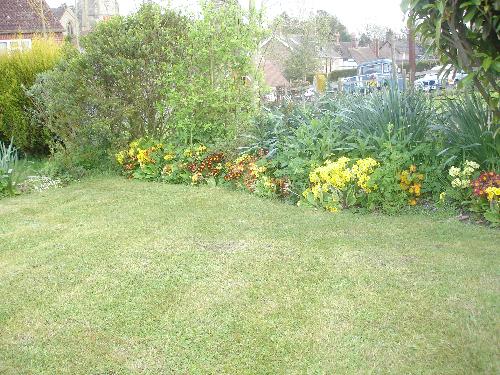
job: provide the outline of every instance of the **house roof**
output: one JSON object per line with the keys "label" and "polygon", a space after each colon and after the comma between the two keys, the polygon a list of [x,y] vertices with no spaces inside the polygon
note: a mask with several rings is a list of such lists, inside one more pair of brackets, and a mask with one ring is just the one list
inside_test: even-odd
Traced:
{"label": "house roof", "polygon": [[55,17],[45,1],[46,0],[41,0],[42,15],[34,6],[32,6],[29,0],[1,0],[0,5],[0,14],[3,14],[0,18],[0,34],[13,33],[22,32],[20,33],[42,32],[45,24],[45,28],[47,32],[62,32],[63,28]]}
{"label": "house roof", "polygon": [[289,83],[277,65],[270,61],[265,60],[264,63],[264,76],[266,84],[272,87],[278,87],[289,86]]}
{"label": "house roof", "polygon": [[[262,48],[267,45],[270,41],[275,40],[282,44],[291,51],[293,51],[304,43],[307,43],[303,36],[297,34],[293,34],[288,36],[278,35],[274,35],[264,40],[260,45],[261,49]],[[322,58],[339,58],[342,56],[338,51],[338,47],[335,43],[331,42],[332,43],[320,44],[316,44],[317,57]]]}
{"label": "house roof", "polygon": [[62,5],[56,8],[51,8],[51,10],[56,20],[60,20],[67,8],[66,4],[62,4]]}
{"label": "house roof", "polygon": [[371,47],[358,47],[356,48],[349,48],[349,51],[352,58],[359,64],[377,59],[377,57],[373,51]]}
{"label": "house roof", "polygon": [[318,57],[327,58],[341,58],[342,56],[340,52],[338,50],[338,45],[332,42],[323,45],[319,47],[318,56]]}

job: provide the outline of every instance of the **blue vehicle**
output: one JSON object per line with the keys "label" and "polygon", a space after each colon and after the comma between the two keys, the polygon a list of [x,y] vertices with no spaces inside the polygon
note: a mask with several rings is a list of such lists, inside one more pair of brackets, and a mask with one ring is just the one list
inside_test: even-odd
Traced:
{"label": "blue vehicle", "polygon": [[[350,92],[363,92],[372,91],[383,87],[390,86],[394,79],[392,72],[392,61],[389,59],[378,59],[358,65],[357,75],[352,77],[347,77],[342,80],[343,91]],[[404,81],[402,76],[398,74],[397,77],[398,88],[403,89]]]}

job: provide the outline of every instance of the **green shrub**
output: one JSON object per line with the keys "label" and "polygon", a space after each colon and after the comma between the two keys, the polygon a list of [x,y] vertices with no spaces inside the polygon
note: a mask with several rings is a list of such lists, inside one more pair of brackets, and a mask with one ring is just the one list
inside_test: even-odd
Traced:
{"label": "green shrub", "polygon": [[[341,127],[345,133],[354,135],[358,142],[351,145],[354,149],[358,149],[361,157],[367,153],[376,154],[382,149],[385,142],[400,143],[408,150],[414,149],[420,145],[433,140],[431,131],[436,124],[437,116],[432,100],[423,93],[411,90],[403,92],[396,89],[386,89],[366,95],[356,96],[345,109],[340,112]],[[391,128],[388,132],[388,124],[391,124]]]}
{"label": "green shrub", "polygon": [[162,13],[157,6],[142,6],[141,11],[129,17],[114,17],[106,22],[99,23],[93,31],[82,39],[83,53],[69,51],[55,69],[40,76],[31,91],[32,96],[37,99],[38,116],[57,137],[68,154],[77,153],[84,149],[84,144],[106,153],[111,147],[118,149],[132,139],[147,135],[157,138],[165,133],[169,114],[159,110],[164,99],[163,93],[163,84],[160,78],[170,68],[175,71],[177,62],[184,54],[182,48],[186,35],[187,19],[170,11]]}
{"label": "green shrub", "polygon": [[36,154],[46,154],[48,150],[48,142],[51,136],[33,114],[33,104],[31,98],[25,93],[35,81],[37,74],[52,69],[61,57],[61,45],[51,39],[34,38],[32,42],[32,48],[26,51],[0,54],[0,140],[14,139],[16,146],[25,153]]}
{"label": "green shrub", "polygon": [[485,101],[479,95],[472,93],[466,93],[446,100],[444,107],[444,119],[443,130],[445,134],[445,148],[442,152],[447,158],[447,164],[449,165],[469,159],[480,163],[483,168],[488,169],[496,169],[500,168],[500,128],[499,124],[494,122],[493,117]]}
{"label": "green shrub", "polygon": [[339,70],[330,72],[328,75],[328,80],[331,81],[338,81],[340,77],[341,78],[356,76],[357,74],[357,70],[355,69],[346,69],[342,70]]}
{"label": "green shrub", "polygon": [[[257,89],[252,55],[258,44],[253,23],[242,23],[244,13],[239,7],[227,6],[216,11],[210,7],[204,8],[203,19],[190,19],[171,10],[163,10],[158,5],[146,4],[136,13],[127,17],[116,17],[97,25],[94,31],[82,39],[83,53],[68,52],[54,70],[41,74],[29,94],[36,100],[38,117],[56,136],[56,142],[62,144],[64,160],[74,160],[85,169],[105,159],[104,155],[113,154],[134,139],[143,138],[169,139],[174,143],[184,144],[205,143],[221,143],[233,141],[237,127],[246,126],[256,107]],[[87,149],[99,150],[97,160]],[[83,161],[87,154],[92,159]]]}

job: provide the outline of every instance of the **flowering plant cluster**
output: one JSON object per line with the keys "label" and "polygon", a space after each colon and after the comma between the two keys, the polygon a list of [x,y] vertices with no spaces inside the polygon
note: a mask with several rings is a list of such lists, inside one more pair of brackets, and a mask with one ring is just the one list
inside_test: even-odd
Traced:
{"label": "flowering plant cluster", "polygon": [[130,178],[153,180],[159,180],[171,183],[189,183],[196,185],[205,183],[212,184],[231,184],[245,189],[261,196],[283,197],[289,195],[288,182],[287,178],[276,178],[268,161],[265,157],[268,153],[264,150],[260,150],[256,155],[245,154],[232,161],[228,161],[226,155],[220,151],[213,151],[203,144],[198,144],[180,150],[171,145],[166,145],[154,140],[139,139],[130,143],[129,148],[121,151],[115,155],[116,160],[122,167],[125,174]]}
{"label": "flowering plant cluster", "polygon": [[421,195],[421,191],[422,183],[424,180],[424,174],[417,172],[417,168],[415,164],[413,164],[406,170],[402,171],[399,177],[400,185],[401,189],[407,193],[409,197],[408,204],[412,206],[416,205],[418,200]]}
{"label": "flowering plant cluster", "polygon": [[223,178],[227,181],[232,182],[237,186],[246,188],[247,190],[260,196],[277,197],[285,197],[289,195],[289,181],[285,178],[276,178],[273,174],[268,161],[265,157],[268,151],[260,150],[256,155],[252,155],[246,154],[239,157],[232,162],[226,163],[227,172]]}
{"label": "flowering plant cluster", "polygon": [[202,178],[205,173],[214,173],[213,169],[217,168],[214,163],[214,159],[207,159],[202,165],[201,163],[208,155],[206,146],[200,144],[178,151],[173,145],[166,145],[155,140],[143,139],[139,139],[130,143],[127,150],[123,150],[115,155],[116,160],[122,167],[125,174],[130,178],[150,180],[156,180],[160,179],[169,182],[175,183],[192,182],[192,174]]}
{"label": "flowering plant cluster", "polygon": [[324,165],[316,168],[310,173],[309,178],[311,185],[302,193],[303,201],[314,206],[323,208],[331,212],[335,212],[341,209],[356,205],[368,194],[373,190],[379,188],[374,184],[370,184],[370,177],[379,164],[377,161],[371,158],[359,159],[353,163],[346,157],[341,157],[335,161],[326,161]]}
{"label": "flowering plant cluster", "polygon": [[489,201],[497,200],[500,195],[500,174],[491,171],[481,173],[472,183],[473,190],[473,194],[477,197],[481,198],[485,198]]}
{"label": "flowering plant cluster", "polygon": [[489,222],[494,225],[500,225],[500,175],[492,171],[488,172],[482,172],[476,179],[472,181],[473,196],[472,211],[479,213]]}
{"label": "flowering plant cluster", "polygon": [[115,157],[116,161],[121,165],[125,173],[129,178],[154,179],[160,175],[161,169],[161,164],[165,151],[164,146],[162,143],[151,140],[140,139],[130,143],[127,150],[123,150],[116,154]]}
{"label": "flowering plant cluster", "polygon": [[472,176],[479,167],[479,164],[473,161],[466,160],[462,169],[458,167],[452,166],[449,170],[449,174],[452,179],[451,184],[453,188],[466,189],[470,187]]}
{"label": "flowering plant cluster", "polygon": [[479,164],[473,161],[466,160],[462,168],[454,166],[449,169],[448,173],[451,179],[450,185],[449,194],[442,194],[443,198],[449,196],[451,200],[458,202],[463,209],[468,213],[472,213],[494,225],[500,225],[500,210],[499,206],[500,194],[500,175],[494,171],[484,171],[479,174]]}

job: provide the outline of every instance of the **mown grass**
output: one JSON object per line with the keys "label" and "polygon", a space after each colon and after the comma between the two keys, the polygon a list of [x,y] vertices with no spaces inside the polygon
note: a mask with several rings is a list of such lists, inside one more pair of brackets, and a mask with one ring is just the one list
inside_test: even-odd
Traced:
{"label": "mown grass", "polygon": [[126,180],[115,177],[92,178],[61,189],[0,200],[0,374],[29,374],[226,373],[231,374],[298,373],[491,374],[499,372],[499,231],[458,222],[452,217],[414,214],[393,217],[378,215],[331,214],[288,205],[218,188],[175,186]]}

